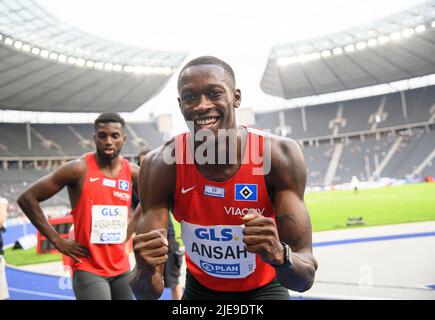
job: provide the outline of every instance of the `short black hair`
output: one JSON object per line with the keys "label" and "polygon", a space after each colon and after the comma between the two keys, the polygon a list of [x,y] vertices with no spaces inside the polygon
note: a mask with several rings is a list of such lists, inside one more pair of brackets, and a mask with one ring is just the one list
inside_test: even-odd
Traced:
{"label": "short black hair", "polygon": [[94,122],[94,129],[96,130],[98,123],[105,123],[116,122],[121,124],[122,128],[125,128],[125,121],[118,113],[114,112],[104,112],[103,114],[102,112]]}
{"label": "short black hair", "polygon": [[212,56],[202,56],[197,58],[196,58],[188,62],[181,70],[178,77],[177,88],[181,87],[180,86],[180,83],[181,75],[184,71],[190,67],[194,66],[203,65],[215,65],[219,66],[223,68],[226,74],[231,85],[235,88],[236,84],[235,75],[233,70],[231,66],[226,62],[216,57]]}

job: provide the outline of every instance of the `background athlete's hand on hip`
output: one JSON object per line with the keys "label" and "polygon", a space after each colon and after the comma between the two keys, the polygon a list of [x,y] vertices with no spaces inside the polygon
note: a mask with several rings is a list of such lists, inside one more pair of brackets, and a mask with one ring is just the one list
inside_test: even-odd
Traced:
{"label": "background athlete's hand on hip", "polygon": [[68,256],[72,258],[75,262],[80,263],[83,261],[78,258],[80,257],[84,257],[89,258],[90,254],[88,248],[82,245],[71,239],[66,239],[60,238],[59,242],[58,242],[54,244],[58,251],[59,251],[63,254]]}
{"label": "background athlete's hand on hip", "polygon": [[136,261],[141,261],[146,268],[151,268],[153,272],[158,266],[162,265],[167,261],[168,257],[168,250],[167,229],[157,229],[150,232],[144,234],[140,234],[133,237],[133,247],[136,258]]}
{"label": "background athlete's hand on hip", "polygon": [[276,224],[273,218],[263,217],[260,213],[253,209],[250,209],[248,213],[241,219],[245,223],[245,227],[243,230],[243,241],[246,245],[247,249],[249,252],[258,254],[264,262],[274,265],[280,265],[284,263],[284,252],[283,247],[280,241],[277,229]]}

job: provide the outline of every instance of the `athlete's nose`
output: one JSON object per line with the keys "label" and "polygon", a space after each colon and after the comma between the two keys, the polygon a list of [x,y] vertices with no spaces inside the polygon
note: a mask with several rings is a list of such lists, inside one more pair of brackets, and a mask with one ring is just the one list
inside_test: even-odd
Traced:
{"label": "athlete's nose", "polygon": [[112,146],[113,144],[112,138],[109,136],[105,139],[104,143],[106,147]]}
{"label": "athlete's nose", "polygon": [[207,110],[210,109],[211,105],[210,101],[207,97],[206,95],[201,95],[198,100],[198,102],[194,107],[195,111],[198,113],[206,113]]}

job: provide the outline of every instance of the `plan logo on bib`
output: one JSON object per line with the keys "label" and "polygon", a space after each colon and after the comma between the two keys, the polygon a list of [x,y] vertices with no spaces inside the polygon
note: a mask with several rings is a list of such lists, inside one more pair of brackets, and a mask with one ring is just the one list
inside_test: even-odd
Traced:
{"label": "plan logo on bib", "polygon": [[235,200],[238,201],[257,201],[258,197],[258,188],[257,184],[235,184]]}
{"label": "plan logo on bib", "polygon": [[239,276],[240,274],[240,264],[223,264],[211,263],[200,260],[200,267],[208,273],[218,275]]}
{"label": "plan logo on bib", "polygon": [[118,187],[121,190],[128,191],[129,189],[129,181],[123,180],[119,180]]}

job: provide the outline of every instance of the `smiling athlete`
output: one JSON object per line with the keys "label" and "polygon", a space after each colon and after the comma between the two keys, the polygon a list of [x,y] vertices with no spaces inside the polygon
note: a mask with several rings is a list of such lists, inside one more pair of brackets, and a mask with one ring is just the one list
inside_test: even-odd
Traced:
{"label": "smiling athlete", "polygon": [[[130,163],[120,155],[122,147],[126,140],[124,120],[116,113],[103,113],[94,121],[94,140],[96,147],[96,152],[87,154],[76,160],[69,162],[54,172],[42,178],[30,186],[18,199],[18,203],[24,212],[39,231],[62,253],[73,259],[73,287],[77,299],[85,300],[92,299],[104,300],[117,299],[127,300],[134,298],[128,283],[128,277],[130,270],[129,262],[125,247],[131,232],[128,228],[128,222],[132,192],[132,188],[136,188],[139,170],[138,166]],[[55,195],[66,186],[68,190],[74,223],[74,240],[62,238],[48,222],[44,215],[39,203]]]}
{"label": "smiling athlete", "polygon": [[[312,286],[318,264],[312,254],[312,232],[309,214],[304,202],[304,194],[306,183],[306,168],[301,150],[293,140],[269,134],[237,125],[235,111],[241,104],[241,91],[236,88],[234,72],[228,64],[218,58],[206,56],[192,60],[181,70],[178,81],[179,107],[191,131],[180,135],[145,156],[140,169],[139,190],[142,212],[133,242],[137,264],[131,276],[130,284],[136,297],[140,299],[155,299],[160,297],[164,286],[162,278],[163,265],[167,260],[167,249],[166,230],[168,223],[168,209],[172,211],[182,227],[182,237],[186,250],[187,275],[183,299],[289,299],[288,289],[305,292]],[[175,161],[171,163],[170,158],[174,153]]]}

